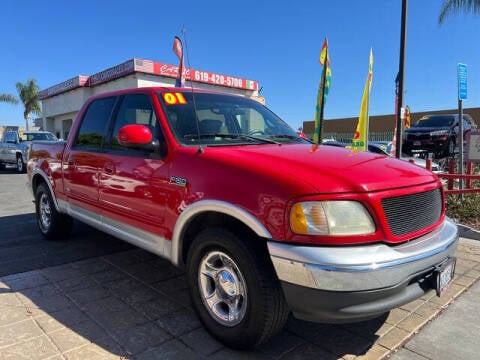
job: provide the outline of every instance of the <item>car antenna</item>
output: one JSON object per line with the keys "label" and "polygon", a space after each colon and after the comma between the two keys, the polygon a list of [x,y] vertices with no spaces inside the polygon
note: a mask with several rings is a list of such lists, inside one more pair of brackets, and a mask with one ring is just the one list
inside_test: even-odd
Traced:
{"label": "car antenna", "polygon": [[[200,144],[199,146],[198,153],[201,154],[205,151],[204,150],[202,144],[202,140],[200,134],[200,128],[199,121],[197,113],[197,109],[194,90],[193,87],[192,79],[190,77],[190,86],[192,97],[193,104],[194,108],[194,114],[197,133],[198,139]],[[189,57],[189,53],[186,35],[185,25],[182,25],[181,33],[185,44],[186,55],[188,68],[190,71],[191,67]]]}

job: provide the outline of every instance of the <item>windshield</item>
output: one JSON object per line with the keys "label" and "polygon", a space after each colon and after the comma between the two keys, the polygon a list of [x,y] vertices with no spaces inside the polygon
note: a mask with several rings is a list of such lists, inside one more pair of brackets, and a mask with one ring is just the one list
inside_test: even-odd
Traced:
{"label": "windshield", "polygon": [[452,116],[428,116],[430,117],[425,117],[418,120],[416,124],[413,126],[418,127],[446,127],[451,126],[454,122],[454,117]]}
{"label": "windshield", "polygon": [[299,137],[296,132],[277,116],[257,101],[239,96],[208,93],[195,93],[187,92],[165,92],[159,93],[159,99],[162,104],[170,126],[177,140],[182,144],[193,145],[203,144],[208,145],[227,145],[281,143],[307,143],[307,141]]}
{"label": "windshield", "polygon": [[20,133],[19,135],[22,141],[35,141],[40,140],[53,141],[57,141],[58,139],[51,133],[46,132],[44,133]]}

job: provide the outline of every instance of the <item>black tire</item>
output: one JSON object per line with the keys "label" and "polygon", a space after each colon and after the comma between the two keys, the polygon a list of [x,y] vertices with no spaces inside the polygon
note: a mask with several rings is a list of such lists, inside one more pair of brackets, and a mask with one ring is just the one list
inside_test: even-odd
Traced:
{"label": "black tire", "polygon": [[44,237],[49,240],[63,240],[69,237],[72,228],[73,220],[70,216],[59,213],[56,208],[49,190],[46,185],[43,183],[36,188],[35,197],[35,203],[37,222],[38,228]]}
{"label": "black tire", "polygon": [[[207,330],[218,340],[231,347],[240,349],[249,348],[266,341],[283,328],[289,313],[278,278],[275,273],[267,251],[266,244],[260,239],[240,238],[228,230],[221,228],[209,228],[201,232],[194,240],[188,252],[186,271],[190,294],[195,310]],[[217,306],[207,305],[204,294],[212,293],[210,300],[217,299]],[[231,300],[232,304],[228,305]]]}
{"label": "black tire", "polygon": [[16,162],[17,172],[20,173],[25,173],[26,171],[26,165],[21,154],[17,154],[16,158]]}
{"label": "black tire", "polygon": [[451,137],[450,137],[448,141],[447,147],[445,151],[445,156],[453,156],[455,151],[455,147],[456,145],[455,138]]}
{"label": "black tire", "polygon": [[7,166],[3,163],[0,163],[0,170],[4,170],[6,167]]}

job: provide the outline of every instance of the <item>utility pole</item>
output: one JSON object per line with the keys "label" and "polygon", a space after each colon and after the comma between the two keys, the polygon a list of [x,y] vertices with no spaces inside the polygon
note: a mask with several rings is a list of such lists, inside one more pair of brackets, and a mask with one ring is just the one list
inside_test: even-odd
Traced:
{"label": "utility pole", "polygon": [[401,30],[400,41],[399,71],[398,72],[399,82],[398,97],[396,113],[396,130],[397,128],[396,137],[396,158],[400,158],[402,151],[402,120],[401,111],[403,104],[403,95],[404,73],[405,57],[406,39],[407,17],[408,4],[408,0],[402,0]]}

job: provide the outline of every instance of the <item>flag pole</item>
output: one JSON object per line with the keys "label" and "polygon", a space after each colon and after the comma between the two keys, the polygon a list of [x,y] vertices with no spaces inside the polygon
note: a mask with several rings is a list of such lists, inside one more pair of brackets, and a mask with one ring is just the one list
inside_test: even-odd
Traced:
{"label": "flag pole", "polygon": [[408,0],[402,0],[401,26],[400,47],[399,63],[398,80],[398,94],[396,108],[396,130],[397,128],[396,137],[396,158],[400,158],[402,151],[402,128],[401,109],[403,105],[403,94],[404,78],[405,56],[406,42],[407,20],[408,4]]}
{"label": "flag pole", "polygon": [[326,51],[325,62],[322,71],[322,99],[320,113],[320,120],[319,143],[322,143],[324,124],[324,116],[325,96],[325,91],[326,73],[328,54],[328,47],[327,45]]}

